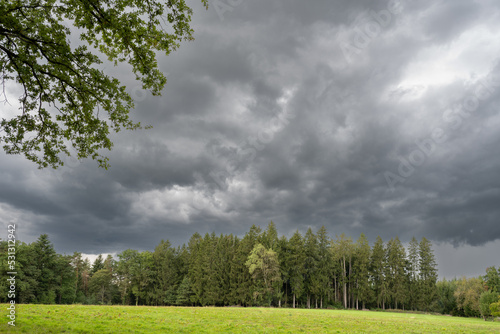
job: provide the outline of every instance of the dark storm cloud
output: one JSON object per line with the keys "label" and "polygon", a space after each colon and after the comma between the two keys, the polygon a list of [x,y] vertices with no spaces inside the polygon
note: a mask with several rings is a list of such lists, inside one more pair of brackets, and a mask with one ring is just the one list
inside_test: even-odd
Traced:
{"label": "dark storm cloud", "polygon": [[[151,251],[162,238],[181,245],[195,232],[244,234],[253,223],[263,226],[273,219],[280,233],[290,236],[293,231],[326,226],[331,235],[345,233],[356,238],[363,231],[373,243],[378,234],[386,241],[397,235],[404,241],[424,236],[436,242],[438,261],[450,261],[449,244],[469,249],[466,245],[498,249],[500,185],[499,119],[498,18],[500,11],[496,2],[444,1],[316,1],[312,3],[293,1],[236,1],[220,16],[212,3],[208,11],[193,2],[195,42],[183,44],[179,50],[159,61],[168,81],[162,97],[151,97],[121,68],[106,68],[125,82],[137,105],[132,118],[154,129],[113,134],[115,146],[110,155],[111,171],[98,170],[93,161],[78,162],[68,159],[68,165],[57,171],[39,170],[20,157],[2,156],[0,206],[5,219],[18,221],[28,242],[47,232],[60,252],[113,253],[129,248]],[[459,264],[440,273],[449,276],[461,270]],[[447,140],[435,142],[437,129]],[[397,178],[388,183],[387,172]]]}

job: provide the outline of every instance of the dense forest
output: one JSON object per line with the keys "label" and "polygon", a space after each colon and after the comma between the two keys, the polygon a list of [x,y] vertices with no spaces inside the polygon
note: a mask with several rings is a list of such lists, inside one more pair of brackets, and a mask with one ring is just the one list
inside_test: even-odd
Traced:
{"label": "dense forest", "polygon": [[[500,309],[500,268],[490,267],[482,277],[438,281],[437,267],[430,241],[423,237],[420,242],[413,238],[406,249],[397,237],[385,242],[378,236],[372,248],[363,233],[356,241],[342,234],[332,240],[323,226],[315,233],[310,229],[303,235],[297,231],[288,239],[284,236],[279,237],[275,225],[271,222],[265,230],[253,225],[243,238],[231,235],[193,234],[187,245],[173,247],[169,241],[161,241],[152,252],[128,249],[117,255],[117,259],[99,256],[92,264],[77,251],[72,255],[57,254],[47,235],[41,235],[37,241],[29,244],[18,242],[16,246],[16,302],[24,303],[162,305],[197,306],[262,306],[314,308],[395,309],[435,312],[466,316],[488,316]],[[0,242],[2,273],[0,280],[0,302],[6,302],[8,289],[7,242]]]}

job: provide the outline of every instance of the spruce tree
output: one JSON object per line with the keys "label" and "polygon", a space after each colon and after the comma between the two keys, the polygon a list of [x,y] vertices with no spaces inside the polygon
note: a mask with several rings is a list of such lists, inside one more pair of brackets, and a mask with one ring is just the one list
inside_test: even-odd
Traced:
{"label": "spruce tree", "polygon": [[191,283],[189,277],[185,276],[182,281],[178,288],[177,293],[176,305],[183,306],[188,306],[192,304],[191,297],[193,293],[191,287]]}
{"label": "spruce tree", "polygon": [[406,273],[405,269],[406,265],[406,256],[404,247],[397,236],[396,238],[389,241],[387,245],[387,255],[386,276],[388,283],[389,294],[396,309],[399,307],[403,306],[406,301],[407,292],[406,279]]}
{"label": "spruce tree", "polygon": [[325,226],[323,226],[317,231],[318,251],[318,260],[317,271],[315,276],[314,283],[315,287],[320,299],[320,308],[323,308],[323,303],[325,299],[329,294],[329,286],[331,274],[331,264],[333,260],[331,255],[330,246],[330,239],[327,234]]}
{"label": "spruce tree", "polygon": [[290,237],[289,244],[290,255],[289,258],[290,262],[289,266],[290,272],[290,284],[292,295],[293,300],[292,301],[293,308],[295,308],[297,299],[301,297],[304,291],[305,258],[304,245],[304,241],[301,235],[298,230],[297,230],[291,238]]}
{"label": "spruce tree", "polygon": [[419,299],[421,298],[419,291],[419,264],[420,260],[419,253],[419,244],[416,238],[412,237],[408,247],[407,267],[408,279],[409,307],[412,309],[416,309],[419,303]]}
{"label": "spruce tree", "polygon": [[438,276],[437,273],[437,266],[433,252],[431,242],[424,237],[423,237],[419,245],[419,254],[420,260],[419,264],[420,274],[419,294],[421,297],[421,301],[422,303],[421,308],[427,311],[432,303],[436,298],[436,284]]}
{"label": "spruce tree", "polygon": [[204,274],[203,251],[202,246],[203,240],[200,234],[194,233],[191,237],[188,243],[189,261],[188,278],[190,279],[191,287],[193,293],[190,298],[192,303],[199,305],[203,305],[204,282]]}
{"label": "spruce tree", "polygon": [[49,240],[47,234],[42,234],[37,240],[37,241],[31,244],[32,256],[34,267],[34,278],[38,283],[38,287],[35,293],[35,301],[39,303],[48,304],[55,303],[56,297],[55,287],[56,287],[55,269],[57,256],[52,243]]}
{"label": "spruce tree", "polygon": [[370,262],[370,274],[374,289],[376,302],[378,308],[383,307],[381,308],[385,309],[385,303],[387,299],[387,283],[385,273],[386,261],[384,244],[380,236],[378,236],[373,247]]}
{"label": "spruce tree", "polygon": [[369,276],[369,268],[371,253],[371,249],[368,240],[364,234],[361,234],[359,238],[356,243],[355,247],[356,261],[354,265],[354,274],[356,297],[356,309],[359,309],[358,301],[362,302],[362,308],[364,309],[366,303],[371,301],[372,297],[372,290],[370,285]]}
{"label": "spruce tree", "polygon": [[335,252],[339,261],[340,266],[341,270],[341,274],[339,282],[342,287],[343,295],[343,302],[344,308],[348,308],[350,305],[351,296],[350,295],[351,280],[352,278],[350,274],[352,273],[352,258],[354,250],[354,246],[351,238],[344,235],[346,234],[341,234],[341,237],[337,236],[337,238],[334,244]]}
{"label": "spruce tree", "polygon": [[307,297],[307,308],[311,308],[311,296],[319,296],[320,289],[318,285],[318,277],[317,279],[318,271],[318,247],[316,235],[313,233],[311,228],[309,228],[306,233],[304,241],[305,258],[304,261],[304,280],[305,290]]}
{"label": "spruce tree", "polygon": [[98,271],[102,269],[104,269],[104,263],[103,258],[101,254],[99,254],[95,260],[92,266],[91,275],[91,276],[95,274]]}
{"label": "spruce tree", "polygon": [[155,248],[153,254],[153,260],[156,278],[154,284],[154,301],[155,305],[170,305],[175,304],[174,292],[177,288],[177,284],[179,280],[178,273],[175,266],[175,252],[170,243],[169,240],[165,241],[162,239],[159,244]]}

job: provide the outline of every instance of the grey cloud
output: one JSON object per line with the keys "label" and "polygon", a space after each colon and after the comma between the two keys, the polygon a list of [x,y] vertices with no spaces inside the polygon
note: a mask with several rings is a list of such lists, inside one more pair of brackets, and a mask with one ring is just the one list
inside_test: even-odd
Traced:
{"label": "grey cloud", "polygon": [[[244,234],[252,224],[265,225],[273,219],[280,233],[290,236],[296,230],[326,226],[331,235],[346,233],[356,239],[362,231],[373,242],[378,234],[386,240],[398,235],[404,241],[425,236],[438,244],[438,261],[449,261],[449,244],[465,250],[472,246],[498,249],[500,211],[496,208],[500,198],[498,114],[499,90],[496,86],[456,128],[442,114],[449,108],[454,108],[474,93],[480,78],[499,71],[495,64],[481,64],[483,53],[498,61],[495,34],[500,11],[496,2],[401,1],[402,10],[347,62],[340,46],[342,42],[352,42],[358,28],[371,19],[370,11],[386,10],[389,1],[320,1],[309,3],[298,1],[243,1],[220,20],[213,8],[205,12],[197,2],[193,16],[196,40],[160,61],[161,69],[170,74],[162,98],[137,94],[132,118],[154,129],[113,134],[115,146],[110,155],[111,171],[98,170],[93,162],[73,163],[59,171],[41,170],[18,157],[1,156],[0,207],[27,227],[20,237],[32,242],[40,233],[48,233],[60,252],[115,253],[128,248],[152,250],[161,239],[168,239],[177,245],[187,241],[193,232],[207,232]],[[452,56],[462,60],[446,83],[434,84],[431,79],[443,75],[430,70],[436,60],[427,58],[426,51],[445,58],[452,43],[465,33],[481,33],[480,26],[485,26],[492,34],[480,50],[463,45],[464,53]],[[409,160],[413,151],[422,149],[418,143],[430,139],[435,128],[443,128],[449,140],[435,145],[435,151],[410,175],[390,189],[383,174],[389,170],[397,176],[401,158]],[[418,83],[418,73],[409,71],[421,62],[428,83]],[[128,89],[137,89],[137,83],[124,76]],[[457,263],[455,268],[445,267],[445,275],[468,263]],[[121,69],[109,69],[119,75]]]}

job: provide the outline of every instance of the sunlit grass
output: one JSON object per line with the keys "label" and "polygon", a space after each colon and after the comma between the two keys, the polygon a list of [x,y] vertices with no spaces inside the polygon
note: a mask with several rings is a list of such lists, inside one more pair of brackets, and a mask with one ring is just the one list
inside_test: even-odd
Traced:
{"label": "sunlit grass", "polygon": [[362,311],[317,310],[274,308],[219,308],[209,307],[200,308],[181,307],[105,306],[63,305],[16,305],[16,328],[7,325],[7,304],[0,305],[4,311],[3,322],[0,326],[1,333],[175,333],[350,333],[500,333],[500,322],[486,322],[480,319],[401,313]]}

